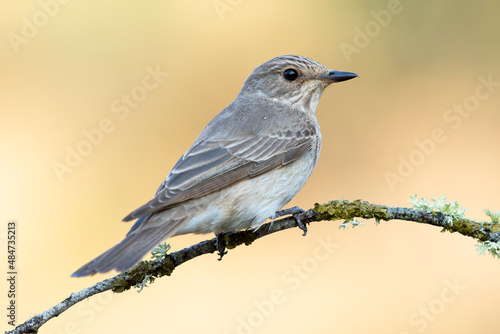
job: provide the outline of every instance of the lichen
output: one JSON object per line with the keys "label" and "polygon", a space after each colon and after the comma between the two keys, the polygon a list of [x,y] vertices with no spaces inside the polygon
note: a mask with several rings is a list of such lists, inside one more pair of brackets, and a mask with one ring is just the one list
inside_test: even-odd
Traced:
{"label": "lichen", "polygon": [[246,231],[242,231],[238,233],[234,233],[226,234],[223,237],[226,244],[227,245],[225,245],[227,249],[233,249],[242,244],[244,244],[247,246],[251,244],[256,238],[255,232],[254,234],[252,230],[248,230]]}
{"label": "lichen", "polygon": [[500,218],[500,214],[499,210],[492,211],[489,209],[484,209],[485,214],[490,217],[492,223],[494,224],[499,223]]}
{"label": "lichen", "polygon": [[[145,280],[154,281],[154,278],[158,278],[166,275],[170,276],[175,268],[175,265],[171,257],[167,255],[162,262],[154,261],[143,261],[130,270],[121,274],[113,284],[112,291],[118,293],[125,291],[136,285],[141,286]],[[145,277],[150,274],[150,277]]]}
{"label": "lichen", "polygon": [[412,208],[429,213],[436,214],[436,212],[440,212],[445,215],[445,223],[451,226],[456,222],[465,218],[464,215],[467,210],[461,207],[458,202],[454,200],[450,202],[445,200],[448,198],[442,195],[441,198],[433,197],[430,201],[424,198],[417,199],[417,194],[412,194],[408,202],[412,204]]}
{"label": "lichen", "polygon": [[146,287],[148,287],[148,284],[153,284],[156,278],[150,274],[146,274],[142,282],[135,285],[134,288],[138,289],[137,292],[140,293]]}
{"label": "lichen", "polygon": [[151,260],[155,261],[159,261],[163,259],[167,254],[171,247],[169,243],[168,245],[165,241],[164,243],[160,244],[151,251]]}
{"label": "lichen", "polygon": [[[352,222],[355,217],[367,219],[375,219],[377,223],[381,220],[388,220],[389,216],[387,213],[387,207],[383,205],[378,205],[359,200],[357,200],[350,202],[346,200],[337,200],[322,204],[315,203],[313,211],[318,214],[315,221],[328,220],[345,220],[345,222]],[[358,221],[355,225],[359,225]]]}
{"label": "lichen", "polygon": [[365,223],[361,222],[356,220],[356,217],[355,217],[351,220],[347,220],[343,223],[339,225],[339,229],[343,229],[351,227],[348,225],[351,224],[352,228],[356,228],[354,227],[365,225]]}
{"label": "lichen", "polygon": [[479,255],[483,255],[487,252],[486,251],[492,255],[493,257],[500,258],[500,243],[496,242],[486,241],[481,244],[477,245],[476,246],[476,250],[478,251]]}

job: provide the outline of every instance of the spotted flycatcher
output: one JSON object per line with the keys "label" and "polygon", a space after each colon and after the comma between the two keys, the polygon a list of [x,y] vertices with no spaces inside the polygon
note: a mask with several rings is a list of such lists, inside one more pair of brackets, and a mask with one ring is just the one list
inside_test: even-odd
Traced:
{"label": "spotted flycatcher", "polygon": [[125,217],[124,221],[137,220],[123,240],[113,247],[76,271],[72,276],[85,276],[114,269],[121,271],[129,269],[157,244],[172,236],[190,233],[221,233],[259,226],[292,199],[308,180],[318,160],[321,144],[321,133],[315,114],[320,97],[328,85],[357,77],[355,73],[334,71],[311,59],[295,55],[288,55],[274,58],[257,67],[247,79],[235,100],[225,108],[208,124],[185,154],[180,158],[156,192],[154,198]]}

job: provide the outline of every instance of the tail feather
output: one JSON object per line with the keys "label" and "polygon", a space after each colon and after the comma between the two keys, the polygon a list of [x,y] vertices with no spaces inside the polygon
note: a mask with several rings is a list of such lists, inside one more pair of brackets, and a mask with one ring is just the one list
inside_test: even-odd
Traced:
{"label": "tail feather", "polygon": [[71,275],[73,277],[80,277],[92,275],[99,273],[104,273],[114,269],[118,271],[124,271],[129,269],[137,263],[146,254],[163,240],[173,236],[183,224],[185,218],[173,221],[165,222],[163,224],[152,226],[145,226],[146,224],[130,233],[120,242],[107,251],[97,257],[80,268]]}

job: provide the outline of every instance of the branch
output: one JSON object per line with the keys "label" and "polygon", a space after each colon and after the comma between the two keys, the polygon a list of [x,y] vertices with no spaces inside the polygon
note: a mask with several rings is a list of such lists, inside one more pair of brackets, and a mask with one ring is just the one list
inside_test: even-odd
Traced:
{"label": "branch", "polygon": [[[497,221],[492,223],[478,222],[457,215],[447,214],[432,210],[416,210],[412,208],[403,208],[372,204],[359,200],[351,202],[344,200],[342,201],[333,201],[323,204],[315,204],[314,208],[302,213],[299,218],[305,224],[326,220],[342,220],[346,222],[340,226],[345,228],[347,223],[351,222],[353,226],[357,225],[355,218],[376,219],[376,221],[402,220],[409,221],[441,227],[444,231],[455,232],[495,246],[488,249],[492,255],[497,256],[498,244],[497,243],[500,239],[500,225]],[[199,243],[179,251],[166,255],[161,261],[143,261],[130,270],[119,274],[80,291],[72,294],[65,300],[46,311],[33,317],[6,334],[31,333],[37,333],[39,328],[49,320],[59,315],[77,303],[93,295],[109,290],[118,293],[125,291],[136,285],[142,285],[162,276],[170,276],[176,267],[198,256],[216,251],[216,239],[214,238]],[[270,234],[297,226],[295,219],[291,217],[265,224],[256,230],[248,230],[224,234],[227,249],[231,249],[243,244],[250,245],[253,241]]]}

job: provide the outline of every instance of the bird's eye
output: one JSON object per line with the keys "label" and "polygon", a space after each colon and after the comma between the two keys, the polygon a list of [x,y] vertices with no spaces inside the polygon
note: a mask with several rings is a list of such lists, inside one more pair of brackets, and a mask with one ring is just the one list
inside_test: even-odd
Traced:
{"label": "bird's eye", "polygon": [[283,73],[283,77],[288,81],[293,81],[297,79],[298,75],[297,71],[293,69],[289,68],[291,69],[286,69]]}

